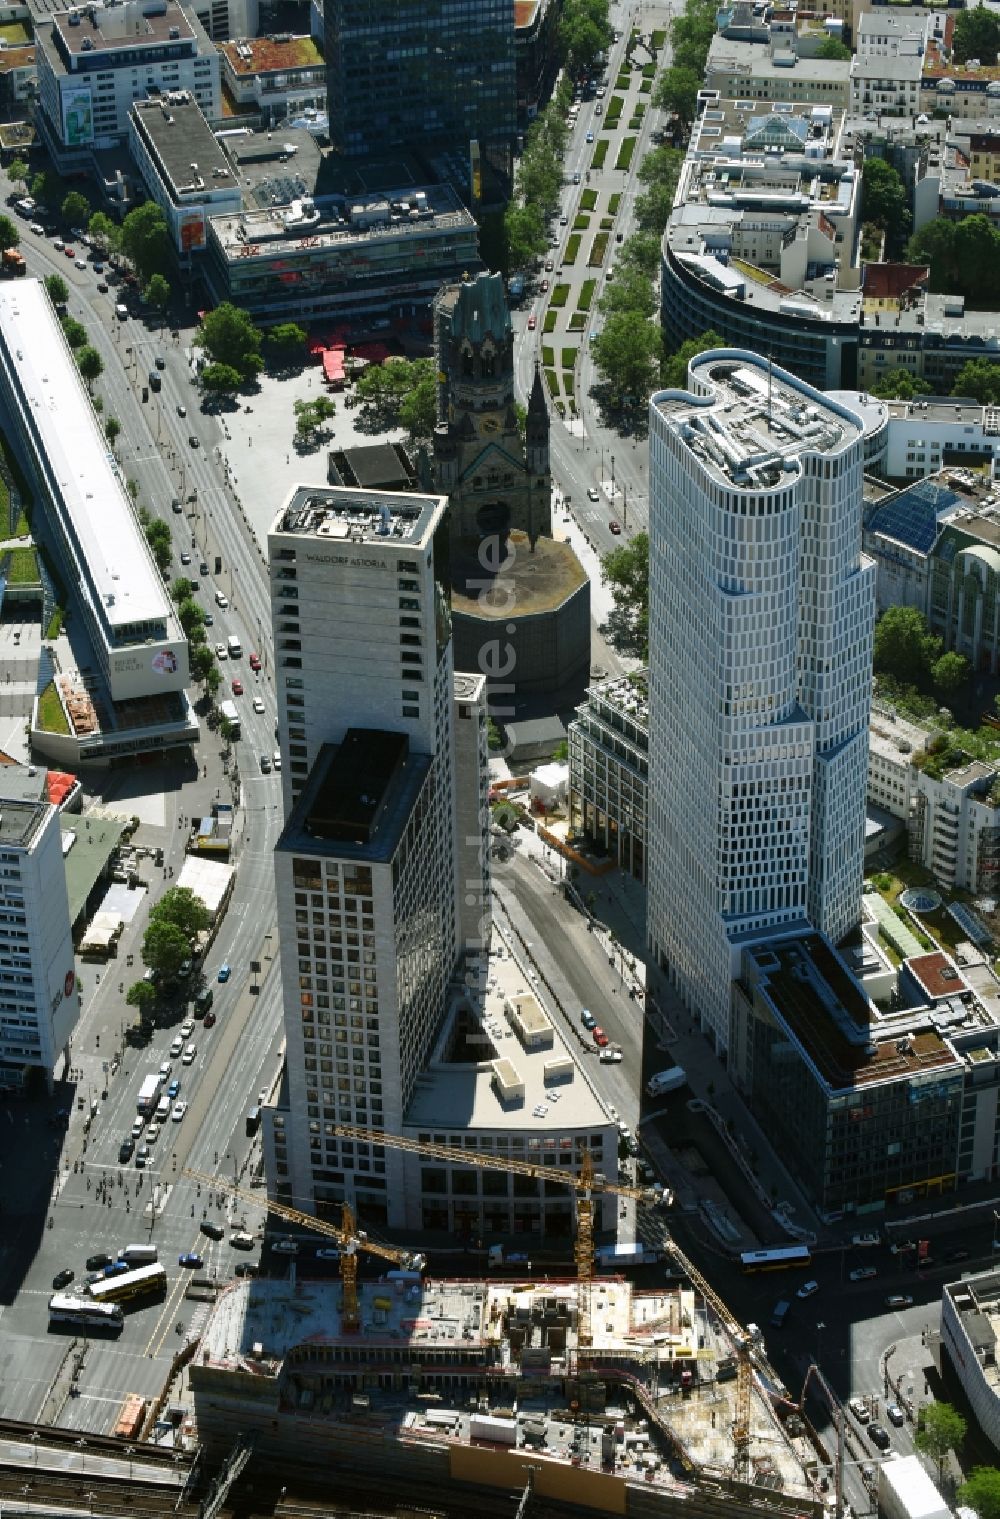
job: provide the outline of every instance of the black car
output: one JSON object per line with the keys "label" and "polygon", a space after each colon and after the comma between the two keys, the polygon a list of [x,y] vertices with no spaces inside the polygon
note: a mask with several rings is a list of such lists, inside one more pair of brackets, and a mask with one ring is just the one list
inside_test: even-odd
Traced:
{"label": "black car", "polygon": [[73,1281],[75,1277],[74,1269],[64,1268],[55,1275],[52,1281],[53,1290],[57,1291],[63,1288]]}
{"label": "black car", "polygon": [[200,1224],[200,1229],[202,1233],[215,1240],[220,1240],[224,1238],[225,1234],[225,1229],[220,1225],[211,1220],[203,1219]]}
{"label": "black car", "polygon": [[165,369],[165,359],[161,356],[157,356],[155,359],[155,366],[157,370],[161,370]]}
{"label": "black car", "polygon": [[92,1272],[101,1270],[112,1263],[113,1257],[104,1252],[91,1255],[86,1260],[86,1266],[87,1270]]}
{"label": "black car", "polygon": [[881,1425],[873,1423],[869,1427],[867,1432],[873,1444],[879,1450],[885,1452],[890,1446],[890,1438],[888,1432]]}
{"label": "black car", "polygon": [[134,1149],[134,1141],[131,1136],[126,1136],[122,1141],[119,1148],[119,1162],[123,1163],[127,1162],[131,1159]]}
{"label": "black car", "polygon": [[210,573],[208,564],[206,561],[202,560],[199,565],[199,572],[202,576],[206,576]]}

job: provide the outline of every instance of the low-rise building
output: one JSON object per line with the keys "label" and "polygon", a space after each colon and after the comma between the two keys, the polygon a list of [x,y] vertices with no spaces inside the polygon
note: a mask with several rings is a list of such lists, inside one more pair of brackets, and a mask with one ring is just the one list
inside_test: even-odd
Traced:
{"label": "low-rise building", "polygon": [[279,200],[292,181],[284,175],[284,191],[276,187],[277,204],[209,218],[205,276],[216,301],[231,301],[257,316],[307,322],[320,315],[335,315],[363,323],[375,317],[425,315],[440,287],[481,269],[476,222],[448,186],[439,184],[317,201],[306,188],[301,198]]}
{"label": "low-rise building", "polygon": [[926,747],[932,735],[929,731],[902,717],[893,708],[877,707],[874,703],[869,728],[869,769],[867,797],[869,802],[903,821],[908,821],[914,785],[913,761]]}
{"label": "low-rise building", "polygon": [[740,979],[734,985],[734,1044],[730,1051],[731,1066],[758,1118],[797,1171],[807,1193],[823,1212],[869,1210],[955,1190],[958,1182],[958,1160],[966,1065],[952,1038],[953,1026],[996,1040],[996,1024],[984,1010],[959,1000],[947,1009],[925,1005],[884,1013],[871,1001],[836,950],[820,934],[810,933],[745,948]]}
{"label": "low-rise building", "polygon": [[98,0],[85,8],[56,12],[49,21],[35,23],[39,101],[35,121],[59,172],[87,171],[97,166],[99,153],[126,147],[130,108],[136,100],[176,90],[188,90],[211,122],[222,116],[219,56],[195,16],[176,0],[126,0],[120,4],[103,4]]}
{"label": "low-rise building", "polygon": [[577,708],[576,718],[569,724],[569,827],[605,849],[623,869],[644,883],[646,874],[648,767],[648,688],[646,674],[603,681],[588,688],[586,701]]}
{"label": "low-rise building", "polygon": [[704,87],[728,99],[752,100],[760,104],[768,102],[794,107],[808,104],[829,106],[842,111],[850,104],[851,64],[849,60],[832,60],[819,57],[800,57],[789,39],[775,36],[767,43],[734,41],[717,32],[711,43],[705,69]]}
{"label": "low-rise building", "polygon": [[914,773],[909,822],[910,858],[921,861],[944,887],[963,889],[974,894],[994,894],[1000,881],[1000,767],[972,760],[939,772],[931,755]]}
{"label": "low-rise building", "polygon": [[32,481],[66,585],[85,626],[89,647],[78,652],[86,679],[64,671],[55,682],[65,714],[55,730],[39,726],[43,711],[37,701],[32,741],[53,758],[69,764],[191,742],[198,737],[198,723],[186,695],[189,648],[68,343],[42,283],[30,278],[0,285],[0,395],[12,424],[11,440]]}
{"label": "low-rise building", "polygon": [[980,1429],[996,1450],[1000,1450],[1000,1359],[997,1354],[1000,1335],[1000,1270],[991,1269],[946,1285],[943,1290],[941,1312],[941,1340],[954,1374],[961,1386]]}
{"label": "low-rise building", "polygon": [[886,53],[878,51],[856,55],[850,62],[851,111],[863,115],[916,115],[922,78],[922,51],[900,50]]}
{"label": "low-rise building", "polygon": [[35,98],[37,87],[37,72],[36,51],[33,44],[0,47],[0,110],[6,120],[22,113],[27,103]]}
{"label": "low-rise building", "polygon": [[238,34],[237,39],[224,41],[219,46],[223,85],[243,123],[248,116],[270,128],[287,119],[312,114],[326,116],[326,72],[322,54],[313,37],[282,34],[260,38]]}
{"label": "low-rise building", "polygon": [[173,245],[183,265],[206,248],[208,216],[215,214],[236,214],[242,209],[242,192],[226,153],[210,128],[199,105],[188,91],[173,91],[154,100],[136,101],[130,111],[130,148],[148,194],[164,210]]}
{"label": "low-rise building", "polygon": [[990,131],[988,132],[975,132],[970,136],[968,162],[970,178],[995,184],[1000,182],[1000,132]]}
{"label": "low-rise building", "polygon": [[59,808],[48,800],[45,771],[32,767],[0,766],[0,1089],[22,1087],[33,1072],[42,1073],[50,1086],[56,1060],[66,1051],[79,1014]]}

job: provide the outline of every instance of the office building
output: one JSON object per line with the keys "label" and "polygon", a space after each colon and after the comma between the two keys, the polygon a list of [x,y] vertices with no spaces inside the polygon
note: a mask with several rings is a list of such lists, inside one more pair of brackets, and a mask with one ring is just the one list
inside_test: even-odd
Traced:
{"label": "office building", "polygon": [[[178,90],[189,90],[209,121],[218,122],[222,116],[219,55],[194,15],[176,0],[126,0],[120,4],[95,4],[60,12],[35,25],[39,96],[36,120],[40,134],[60,173],[100,169],[100,153],[123,148],[127,143],[129,110],[134,101]],[[121,185],[111,175],[110,193],[121,200]]]}
{"label": "office building", "polygon": [[645,883],[647,866],[649,734],[648,681],[645,672],[602,681],[591,686],[568,729],[569,759],[569,818],[571,831],[581,833],[608,852],[621,868]]}
{"label": "office building", "polygon": [[990,1269],[944,1285],[941,1307],[941,1343],[947,1355],[951,1370],[961,1386],[978,1426],[996,1451],[1000,1451],[1000,1361],[998,1357],[998,1337],[1000,1333],[1000,1270]]}
{"label": "office building", "polygon": [[373,7],[368,0],[326,0],[324,15],[330,137],[336,151],[351,158],[441,148],[452,150],[468,164],[471,144],[508,151],[516,132],[515,27],[514,6],[507,0],[461,0],[446,7],[430,8],[420,0],[399,0],[390,7]]}
{"label": "office building", "polygon": [[55,1062],[67,1049],[79,1012],[59,809],[48,800],[45,770],[7,766],[0,768],[0,1088],[24,1086],[35,1072],[51,1082]]}
{"label": "office building", "polygon": [[50,730],[40,726],[37,710],[31,742],[60,763],[73,764],[193,742],[198,736],[198,722],[185,693],[189,678],[188,645],[69,345],[42,284],[30,278],[0,285],[0,395],[12,425],[12,441],[35,488],[35,498],[44,513],[44,537],[52,547],[74,607],[84,624],[74,652],[85,681],[64,670],[54,680],[65,718]]}
{"label": "office building", "polygon": [[206,248],[208,216],[237,213],[242,209],[242,192],[229,159],[189,91],[175,91],[154,100],[135,101],[129,113],[130,150],[148,194],[164,211],[172,243],[182,268]]}
{"label": "office building", "polygon": [[857,414],[749,351],[719,349],[691,361],[689,390],[655,394],[650,407],[650,578],[648,939],[652,953],[720,1049],[729,1046],[730,990],[743,944],[810,925],[837,941],[861,916],[875,567],[861,553],[863,422]]}
{"label": "office building", "polygon": [[268,536],[286,824],[275,853],[282,975],[286,996],[287,1110],[274,1116],[276,1194],[310,1200],[321,1210],[348,1195],[364,1205],[366,1217],[388,1217],[399,1183],[399,1155],[331,1136],[332,1121],[397,1132],[443,1015],[448,983],[458,962],[452,659],[447,587],[442,578],[447,525],[445,501],[429,496],[294,487]]}
{"label": "office building", "polygon": [[321,52],[311,36],[284,33],[257,38],[240,31],[228,34],[233,40],[222,41],[219,47],[224,88],[239,110],[241,123],[249,124],[248,119],[270,129],[287,120],[307,117],[326,122],[326,70]]}

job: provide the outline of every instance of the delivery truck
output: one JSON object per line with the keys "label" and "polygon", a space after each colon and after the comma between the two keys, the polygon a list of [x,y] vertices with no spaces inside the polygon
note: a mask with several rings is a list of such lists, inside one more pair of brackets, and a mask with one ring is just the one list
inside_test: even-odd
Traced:
{"label": "delivery truck", "polygon": [[686,1073],[682,1067],[676,1065],[654,1075],[646,1085],[646,1091],[649,1096],[654,1097],[660,1096],[683,1087],[687,1081]]}
{"label": "delivery truck", "polygon": [[136,1104],[137,1113],[143,1117],[148,1117],[152,1112],[158,1099],[160,1084],[160,1077],[155,1073],[151,1073],[144,1078],[137,1095]]}

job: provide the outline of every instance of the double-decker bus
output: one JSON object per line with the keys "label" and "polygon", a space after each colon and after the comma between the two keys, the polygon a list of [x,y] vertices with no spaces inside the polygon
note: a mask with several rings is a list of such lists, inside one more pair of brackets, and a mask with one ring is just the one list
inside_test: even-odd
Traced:
{"label": "double-decker bus", "polygon": [[69,1294],[56,1294],[49,1299],[49,1327],[64,1325],[91,1330],[103,1330],[109,1333],[119,1333],[123,1324],[123,1311],[117,1304],[109,1302],[99,1302]]}
{"label": "double-decker bus", "polygon": [[166,1271],[162,1264],[152,1263],[127,1272],[105,1278],[93,1284],[89,1290],[92,1301],[103,1304],[116,1304],[144,1296],[164,1293],[166,1289]]}
{"label": "double-decker bus", "polygon": [[766,1249],[744,1252],[740,1257],[743,1270],[748,1273],[779,1270],[807,1266],[811,1261],[811,1252],[806,1245],[792,1246]]}

